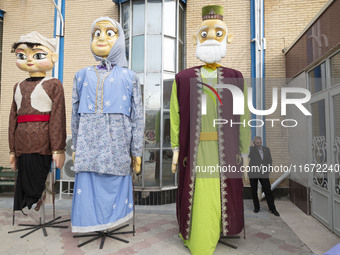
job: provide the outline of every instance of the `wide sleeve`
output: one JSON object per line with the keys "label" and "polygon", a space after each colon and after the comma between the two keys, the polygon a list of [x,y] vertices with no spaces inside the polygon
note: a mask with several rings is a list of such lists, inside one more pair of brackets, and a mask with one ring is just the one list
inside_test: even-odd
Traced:
{"label": "wide sleeve", "polygon": [[10,152],[15,152],[15,133],[17,126],[17,116],[18,118],[17,110],[17,106],[15,100],[15,92],[18,85],[17,83],[14,87],[13,92],[13,98],[10,112],[9,119],[8,137],[9,143],[9,148]]}
{"label": "wide sleeve", "polygon": [[79,95],[77,87],[77,76],[76,74],[73,81],[72,100],[72,105],[71,124],[72,140],[73,146],[73,150],[76,151],[77,141],[78,132],[79,126],[80,116],[78,112],[79,104]]}
{"label": "wide sleeve", "polygon": [[138,78],[139,77],[135,76],[133,78],[132,90],[131,113],[130,117],[132,130],[131,153],[131,155],[137,157],[141,157],[142,155],[143,144],[144,132],[144,117],[142,101],[141,90]]}
{"label": "wide sleeve", "polygon": [[177,87],[176,80],[174,80],[172,87],[171,97],[170,102],[170,130],[171,140],[171,144],[173,151],[178,150],[179,150],[179,132],[180,124],[179,105],[177,95]]}
{"label": "wide sleeve", "polygon": [[49,133],[50,143],[52,151],[65,150],[66,142],[66,121],[65,102],[63,86],[59,80],[56,79],[52,82],[55,82],[54,87],[54,91],[52,99],[52,106],[49,123]]}
{"label": "wide sleeve", "polygon": [[241,123],[245,123],[245,125],[240,125],[239,140],[239,150],[243,157],[248,155],[251,138],[251,133],[250,128],[248,124],[249,118],[249,110],[247,106],[248,95],[248,91],[246,83],[244,81],[244,114],[240,116],[240,121]]}

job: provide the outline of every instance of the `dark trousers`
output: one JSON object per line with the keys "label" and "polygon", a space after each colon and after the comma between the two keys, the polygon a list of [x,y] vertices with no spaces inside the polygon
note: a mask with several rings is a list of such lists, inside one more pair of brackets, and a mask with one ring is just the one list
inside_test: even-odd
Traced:
{"label": "dark trousers", "polygon": [[269,210],[272,211],[276,210],[276,208],[274,202],[274,197],[271,190],[271,186],[268,178],[249,178],[250,180],[250,184],[252,192],[252,196],[255,210],[256,209],[259,209],[260,207],[259,201],[257,193],[258,186],[258,182],[259,180],[262,186],[262,189],[265,195]]}
{"label": "dark trousers", "polygon": [[41,197],[43,192],[45,189],[45,184],[47,176],[51,167],[52,155],[28,154],[21,154],[17,159],[17,165],[18,171],[14,201],[14,210],[21,210],[27,206],[29,210],[35,202],[36,204]]}

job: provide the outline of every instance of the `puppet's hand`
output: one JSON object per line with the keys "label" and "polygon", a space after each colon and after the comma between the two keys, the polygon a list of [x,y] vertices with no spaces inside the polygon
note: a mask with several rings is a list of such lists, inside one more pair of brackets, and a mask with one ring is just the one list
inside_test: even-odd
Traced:
{"label": "puppet's hand", "polygon": [[53,161],[55,161],[56,165],[57,168],[60,169],[63,167],[65,160],[65,152],[62,153],[54,154],[53,155]]}
{"label": "puppet's hand", "polygon": [[246,153],[242,153],[242,159],[243,165],[245,169],[249,166],[249,161],[248,154]]}
{"label": "puppet's hand", "polygon": [[138,174],[140,172],[141,168],[141,157],[137,157],[133,156],[132,158],[133,162],[133,170],[135,174]]}
{"label": "puppet's hand", "polygon": [[179,151],[178,150],[173,152],[172,165],[172,172],[175,173],[176,173],[177,166],[179,154]]}
{"label": "puppet's hand", "polygon": [[75,162],[75,158],[76,152],[74,152],[76,151],[72,152],[72,156],[73,164]]}
{"label": "puppet's hand", "polygon": [[12,170],[16,170],[16,156],[13,154],[11,154],[9,158],[10,165],[12,169]]}
{"label": "puppet's hand", "polygon": [[[248,169],[249,163],[249,161],[248,154],[244,153],[242,153],[242,160],[244,169]],[[249,177],[248,179],[248,172],[246,171],[244,171],[244,181],[248,181]]]}

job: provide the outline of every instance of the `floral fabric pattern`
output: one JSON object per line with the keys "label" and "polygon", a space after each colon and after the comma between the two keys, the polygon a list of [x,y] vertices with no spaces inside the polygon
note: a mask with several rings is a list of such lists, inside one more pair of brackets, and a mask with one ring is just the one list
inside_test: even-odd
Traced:
{"label": "floral fabric pattern", "polygon": [[[102,174],[107,174],[123,176],[131,174],[131,156],[141,156],[143,143],[144,123],[142,101],[138,78],[134,75],[132,83],[132,97],[124,100],[131,100],[131,112],[130,117],[123,114],[109,113],[101,113],[103,105],[98,103],[97,106],[93,105],[92,107],[97,107],[96,113],[82,113],[78,114],[80,96],[77,91],[78,79],[74,79],[72,99],[72,118],[71,122],[73,146],[76,153],[74,172],[94,172]],[[101,84],[108,74],[114,70],[98,69],[99,80],[98,83]],[[103,92],[101,86],[97,86],[96,98],[98,102],[102,102]],[[104,101],[104,105],[110,103]]]}

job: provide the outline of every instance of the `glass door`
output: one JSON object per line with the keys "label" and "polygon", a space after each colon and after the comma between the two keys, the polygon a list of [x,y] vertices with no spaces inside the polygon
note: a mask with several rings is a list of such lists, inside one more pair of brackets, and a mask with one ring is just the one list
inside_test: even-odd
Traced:
{"label": "glass door", "polygon": [[312,115],[311,118],[311,125],[312,159],[311,163],[315,165],[314,170],[311,174],[312,179],[311,192],[311,209],[312,215],[330,229],[332,228],[332,211],[331,188],[331,174],[328,170],[328,166],[330,162],[330,146],[329,121],[328,92],[324,91],[314,96],[310,102],[310,106]]}

